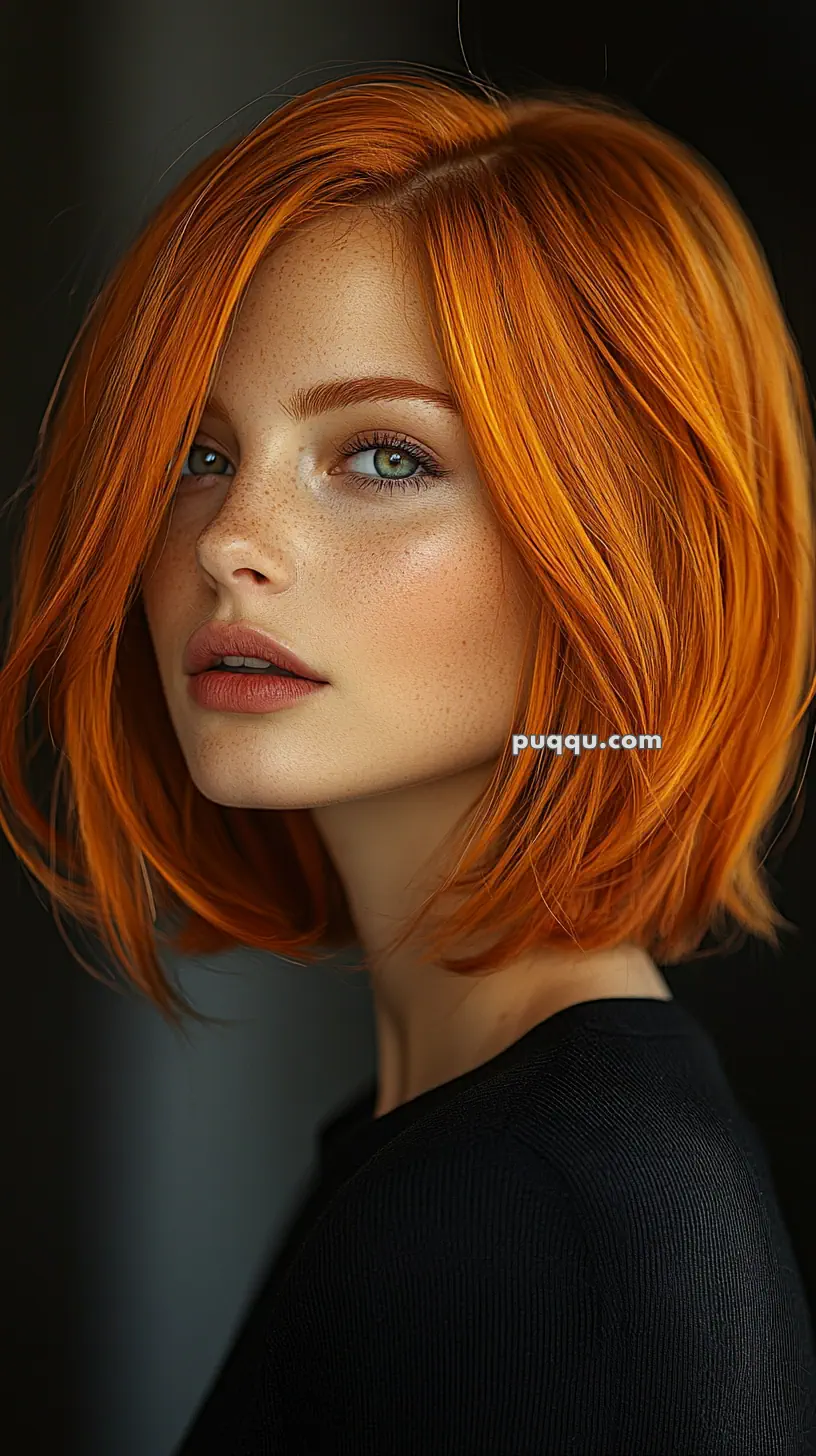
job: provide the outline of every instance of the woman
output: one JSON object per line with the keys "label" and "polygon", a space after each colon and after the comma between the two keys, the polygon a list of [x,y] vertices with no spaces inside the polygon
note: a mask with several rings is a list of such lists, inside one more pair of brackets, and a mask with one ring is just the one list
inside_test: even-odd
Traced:
{"label": "woman", "polygon": [[[755,1456],[816,1450],[816,1360],[805,1297],[760,1141],[732,1095],[709,1038],[674,1001],[657,965],[680,961],[725,922],[774,942],[780,924],[759,869],[773,817],[794,780],[814,677],[814,437],[801,365],[759,246],[723,183],[687,148],[624,107],[576,94],[514,100],[412,75],[376,73],[333,82],[291,100],[244,139],[206,160],[158,209],[89,314],[58,406],[49,407],[20,562],[2,700],[3,829],[21,860],[78,919],[94,928],[140,990],[174,1026],[194,1013],[164,975],[158,941],[193,955],[245,943],[306,961],[359,942],[372,983],[378,1042],[377,1088],[328,1129],[315,1193],[182,1447],[198,1453],[676,1453]],[[70,815],[49,858],[49,831],[26,785],[25,694],[33,684],[60,753]]]}

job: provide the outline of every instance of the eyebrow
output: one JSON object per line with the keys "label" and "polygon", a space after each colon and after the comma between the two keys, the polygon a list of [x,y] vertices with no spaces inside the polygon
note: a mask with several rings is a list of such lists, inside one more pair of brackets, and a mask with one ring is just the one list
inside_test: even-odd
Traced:
{"label": "eyebrow", "polygon": [[[432,404],[459,418],[460,413],[452,396],[441,389],[404,377],[376,375],[323,381],[297,390],[283,404],[283,409],[294,421],[302,421],[331,411],[377,400],[416,400]],[[224,404],[215,395],[211,395],[206,402],[203,412],[232,426],[232,421]]]}

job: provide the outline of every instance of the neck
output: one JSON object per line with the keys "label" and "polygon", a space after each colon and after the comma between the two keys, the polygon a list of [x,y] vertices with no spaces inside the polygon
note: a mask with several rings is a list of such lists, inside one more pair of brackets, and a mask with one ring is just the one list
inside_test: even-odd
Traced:
{"label": "neck", "polygon": [[387,794],[322,807],[311,811],[345,889],[371,981],[377,1040],[379,1094],[375,1111],[376,1116],[489,1060],[539,1022],[568,1005],[602,996],[631,995],[672,996],[650,956],[632,944],[590,953],[540,948],[485,976],[467,975],[422,962],[411,942],[393,952],[388,944],[418,912],[449,866],[445,857],[446,843],[489,780],[494,766],[490,764],[457,776]]}

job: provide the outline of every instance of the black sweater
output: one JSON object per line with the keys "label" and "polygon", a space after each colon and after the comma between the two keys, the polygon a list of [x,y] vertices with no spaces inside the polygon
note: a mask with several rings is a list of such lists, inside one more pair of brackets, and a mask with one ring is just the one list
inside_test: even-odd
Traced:
{"label": "black sweater", "polygon": [[816,1362],[812,1322],[761,1140],[731,1091],[712,1041],[677,1001],[615,998],[585,1002],[551,1016],[489,1062],[374,1119],[374,1088],[322,1130],[321,1162],[307,1198],[177,1456],[744,1456],[812,1456],[816,1451]]}

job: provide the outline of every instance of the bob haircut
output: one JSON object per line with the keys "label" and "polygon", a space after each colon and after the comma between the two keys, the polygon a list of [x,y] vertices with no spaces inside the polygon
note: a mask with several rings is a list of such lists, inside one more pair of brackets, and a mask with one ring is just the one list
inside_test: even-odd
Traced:
{"label": "bob haircut", "polygon": [[[344,890],[308,812],[219,807],[193,786],[166,708],[141,599],[142,574],[171,512],[174,490],[240,302],[259,263],[287,236],[319,219],[368,206],[401,231],[423,289],[430,323],[485,489],[535,591],[529,673],[519,685],[514,733],[660,733],[660,752],[512,753],[510,740],[454,854],[451,872],[398,940],[401,944],[444,893],[459,896],[423,959],[481,975],[538,946],[596,949],[634,940],[664,965],[691,956],[709,931],[756,934],[776,947],[782,925],[763,878],[771,822],[795,780],[814,683],[814,430],[804,372],[762,249],[726,185],[701,157],[623,103],[571,89],[518,97],[394,69],[355,73],[290,99],[245,136],[210,155],[161,203],[93,302],[58,379],[40,428],[14,585],[7,659],[0,675],[1,826],[20,862],[79,923],[96,935],[135,987],[184,1035],[184,1015],[206,1024],[164,973],[157,942],[191,956],[247,945],[309,963],[357,941]],[[27,780],[35,752],[32,713],[42,708],[57,767],[48,822]],[[449,955],[463,937],[486,948],[464,960]]]}

